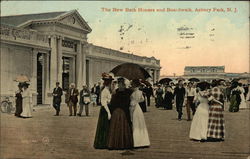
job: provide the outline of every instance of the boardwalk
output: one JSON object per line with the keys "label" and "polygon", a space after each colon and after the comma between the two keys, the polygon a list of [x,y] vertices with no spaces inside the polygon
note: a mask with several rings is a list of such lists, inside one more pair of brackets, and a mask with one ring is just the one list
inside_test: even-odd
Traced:
{"label": "boardwalk", "polygon": [[121,151],[97,150],[92,147],[93,143],[99,110],[100,107],[91,107],[90,111],[91,117],[69,117],[67,107],[63,104],[62,109],[61,116],[55,118],[53,107],[45,106],[35,107],[34,117],[30,119],[23,119],[17,118],[12,115],[5,114],[1,114],[1,151],[0,158],[3,159],[143,159],[176,159],[247,159],[250,154],[250,126],[249,122],[250,118],[249,110],[242,110],[236,113],[229,113],[226,109],[225,113],[226,129],[226,138],[224,142],[208,142],[202,143],[190,141],[188,137],[191,122],[185,120],[186,116],[184,113],[184,120],[180,121],[176,119],[177,115],[175,110],[164,110],[158,109],[153,106],[148,107],[149,112],[145,113],[145,117],[150,137],[151,144],[150,148],[138,149],[131,151]]}

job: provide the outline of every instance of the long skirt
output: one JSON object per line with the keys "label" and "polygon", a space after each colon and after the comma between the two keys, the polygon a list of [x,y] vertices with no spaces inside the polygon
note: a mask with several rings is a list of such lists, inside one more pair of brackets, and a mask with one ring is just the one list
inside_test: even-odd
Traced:
{"label": "long skirt", "polygon": [[132,123],[133,127],[133,133],[134,147],[142,147],[149,146],[150,144],[149,137],[145,121],[143,113],[138,103],[135,107],[135,110],[133,112],[133,119]]}
{"label": "long skirt", "polygon": [[22,98],[21,94],[17,93],[19,94],[16,94],[16,107],[15,116],[20,116],[21,112],[22,114],[23,109],[22,106],[23,108],[22,104],[23,100],[22,102]]}
{"label": "long skirt", "polygon": [[224,139],[225,129],[224,124],[224,120],[223,109],[221,105],[213,104],[210,106],[209,113],[208,127],[207,136],[208,138],[219,139]]}
{"label": "long skirt", "polygon": [[162,103],[163,105],[163,99],[162,95],[158,95],[156,98],[156,106],[157,108],[162,107],[163,107]]}
{"label": "long skirt", "polygon": [[108,148],[111,149],[132,149],[133,147],[133,141],[132,130],[131,126],[128,121],[125,112],[120,108],[116,108],[112,114],[110,124],[109,134],[108,139]]}
{"label": "long skirt", "polygon": [[209,115],[209,107],[207,103],[200,103],[198,106],[198,107],[192,121],[190,131],[189,137],[192,139],[199,140],[206,140],[207,138],[208,121]]}
{"label": "long skirt", "polygon": [[238,112],[239,110],[239,106],[240,104],[237,100],[237,95],[233,95],[230,99],[229,112]]}
{"label": "long skirt", "polygon": [[147,112],[147,106],[145,101],[142,102],[138,104],[140,105],[142,111],[145,112]]}
{"label": "long skirt", "polygon": [[247,105],[245,97],[243,93],[240,94],[241,100],[239,107],[240,109],[244,109],[247,108]]}
{"label": "long skirt", "polygon": [[31,103],[30,104],[30,99],[29,98],[31,97],[25,97],[24,99],[23,97],[22,107],[23,105],[22,110],[21,116],[24,117],[28,117],[26,118],[31,117],[32,117],[32,113],[33,109]]}
{"label": "long skirt", "polygon": [[94,148],[99,149],[103,149],[107,148],[107,143],[109,127],[109,122],[107,113],[104,107],[102,105],[100,111],[99,115],[99,119],[98,120],[96,132],[94,144]]}
{"label": "long skirt", "polygon": [[173,106],[172,104],[172,100],[165,100],[164,103],[164,109],[171,110],[172,110]]}

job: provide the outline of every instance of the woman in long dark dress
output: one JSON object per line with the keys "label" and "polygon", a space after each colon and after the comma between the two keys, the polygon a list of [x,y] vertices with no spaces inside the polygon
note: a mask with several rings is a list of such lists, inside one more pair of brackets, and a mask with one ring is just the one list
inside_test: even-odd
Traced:
{"label": "woman in long dark dress", "polygon": [[18,90],[16,92],[16,96],[15,94],[16,100],[16,107],[15,116],[20,117],[22,117],[20,115],[22,112],[22,101],[23,103],[22,98],[22,85],[20,82],[18,85]]}
{"label": "woman in long dark dress", "polygon": [[240,96],[241,92],[238,88],[238,82],[234,82],[232,83],[231,92],[230,103],[229,108],[229,112],[237,112],[239,111],[239,107],[241,102],[241,98]]}
{"label": "woman in long dark dress", "polygon": [[96,135],[95,134],[94,148],[99,149],[103,149],[107,148],[107,142],[109,130],[109,124],[111,116],[111,114],[108,106],[110,102],[111,98],[111,94],[110,89],[111,83],[113,79],[109,74],[104,73],[102,74],[103,78],[102,78],[104,81],[104,87],[101,92],[101,105],[98,122],[97,124]]}
{"label": "woman in long dark dress", "polygon": [[132,93],[132,90],[128,89],[125,87],[124,78],[119,78],[118,81],[118,89],[117,89],[115,94],[113,94],[111,101],[111,108],[112,116],[110,122],[109,135],[107,144],[109,149],[131,149],[133,148],[133,144],[132,123],[131,121],[129,108],[130,106],[130,97]]}
{"label": "woman in long dark dress", "polygon": [[173,94],[171,89],[170,86],[167,86],[166,91],[164,98],[163,105],[164,105],[164,109],[171,110],[172,108],[172,102],[174,98],[173,99]]}
{"label": "woman in long dark dress", "polygon": [[162,88],[161,87],[160,83],[159,85],[158,83],[158,88],[156,90],[156,106],[157,108],[162,107],[163,101],[163,93],[164,93]]}

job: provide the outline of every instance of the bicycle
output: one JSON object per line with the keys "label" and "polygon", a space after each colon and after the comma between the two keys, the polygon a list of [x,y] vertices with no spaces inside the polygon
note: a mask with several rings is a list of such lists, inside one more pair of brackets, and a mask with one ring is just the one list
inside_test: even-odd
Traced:
{"label": "bicycle", "polygon": [[1,106],[0,104],[1,110],[2,113],[6,113],[10,114],[15,112],[15,107],[13,105],[14,102],[13,101],[14,96],[6,96],[4,100],[2,101],[1,102]]}

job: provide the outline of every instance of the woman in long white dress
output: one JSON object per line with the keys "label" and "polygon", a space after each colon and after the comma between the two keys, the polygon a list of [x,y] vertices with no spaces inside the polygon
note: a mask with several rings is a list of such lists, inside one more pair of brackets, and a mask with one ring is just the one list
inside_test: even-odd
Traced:
{"label": "woman in long white dress", "polygon": [[22,110],[21,116],[25,118],[32,117],[32,110],[33,112],[32,104],[32,100],[31,96],[32,97],[30,92],[28,88],[29,84],[28,83],[24,83],[23,88],[24,89],[23,92],[22,96],[23,98],[23,112]]}
{"label": "woman in long white dress", "polygon": [[200,90],[197,94],[197,99],[199,102],[199,104],[197,108],[191,124],[190,133],[189,135],[190,139],[199,140],[206,140],[207,138],[208,121],[209,117],[209,113],[208,96],[207,98],[208,92],[204,86],[199,86]]}
{"label": "woman in long white dress", "polygon": [[246,109],[247,107],[247,105],[246,100],[244,95],[245,91],[244,88],[243,88],[241,83],[239,83],[239,87],[238,85],[240,92],[241,90],[240,98],[241,96],[241,101],[239,107],[241,109]]}
{"label": "woman in long white dress", "polygon": [[130,111],[133,128],[133,134],[134,146],[135,148],[142,147],[148,147],[150,144],[149,136],[148,133],[144,117],[144,115],[139,104],[139,103],[144,101],[145,100],[143,96],[142,91],[139,90],[140,81],[138,80],[133,80],[131,84],[134,90],[130,98],[131,99],[130,104]]}

